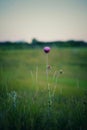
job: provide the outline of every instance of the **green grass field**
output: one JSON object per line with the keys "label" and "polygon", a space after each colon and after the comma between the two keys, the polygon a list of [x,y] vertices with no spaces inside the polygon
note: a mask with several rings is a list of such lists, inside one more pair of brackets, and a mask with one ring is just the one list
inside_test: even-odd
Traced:
{"label": "green grass field", "polygon": [[[49,58],[49,65],[51,66],[48,73],[49,77],[47,82],[46,71],[46,58],[47,54],[43,53],[43,49],[34,49],[6,50],[0,50],[0,130],[86,130],[87,128],[87,48],[51,48],[51,51],[48,56]],[[60,70],[64,70],[63,71],[61,75]],[[49,84],[49,91],[48,88],[48,82]]]}

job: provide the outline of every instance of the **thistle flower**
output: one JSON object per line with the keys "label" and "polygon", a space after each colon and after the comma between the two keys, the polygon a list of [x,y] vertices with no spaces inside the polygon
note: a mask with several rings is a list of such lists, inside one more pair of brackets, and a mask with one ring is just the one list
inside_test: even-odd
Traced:
{"label": "thistle flower", "polygon": [[43,49],[46,54],[47,52],[46,59],[46,73],[47,81],[48,93],[48,103],[49,109],[50,109],[52,101],[51,96],[51,92],[49,84],[49,69],[51,69],[51,67],[48,63],[48,54],[50,51],[50,47],[46,46],[47,47],[43,47],[45,48]]}
{"label": "thistle flower", "polygon": [[46,46],[48,47],[44,47],[44,51],[45,53],[49,53],[50,51],[50,47]]}

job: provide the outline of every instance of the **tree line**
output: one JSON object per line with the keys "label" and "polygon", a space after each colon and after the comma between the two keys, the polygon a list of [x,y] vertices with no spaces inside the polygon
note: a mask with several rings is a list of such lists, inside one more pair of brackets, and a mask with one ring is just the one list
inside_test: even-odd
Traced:
{"label": "tree line", "polygon": [[81,41],[70,40],[68,41],[49,41],[51,42],[38,41],[38,40],[34,38],[31,43],[23,41],[12,42],[10,41],[0,42],[0,48],[5,49],[3,48],[14,49],[19,49],[34,48],[40,48],[41,46],[41,48],[45,46],[56,47],[87,47],[87,42]]}

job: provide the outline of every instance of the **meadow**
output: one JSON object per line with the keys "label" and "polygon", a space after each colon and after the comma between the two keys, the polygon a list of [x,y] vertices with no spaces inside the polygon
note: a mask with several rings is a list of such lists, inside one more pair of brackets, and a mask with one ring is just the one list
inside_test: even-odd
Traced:
{"label": "meadow", "polygon": [[[6,49],[4,50],[0,49],[0,130],[86,130],[87,128],[87,48],[59,48],[52,47],[50,52],[48,55],[49,62],[48,77],[48,81],[46,74],[46,58],[47,54],[44,53],[43,48],[32,49],[12,49],[10,50]],[[49,82],[49,88],[47,87]]]}

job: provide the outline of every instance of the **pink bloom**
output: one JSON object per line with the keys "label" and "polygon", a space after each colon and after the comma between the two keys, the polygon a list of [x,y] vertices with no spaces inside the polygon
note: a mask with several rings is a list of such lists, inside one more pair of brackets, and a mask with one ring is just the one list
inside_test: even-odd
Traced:
{"label": "pink bloom", "polygon": [[49,53],[50,51],[50,47],[46,46],[48,47],[44,47],[44,51],[45,53]]}

